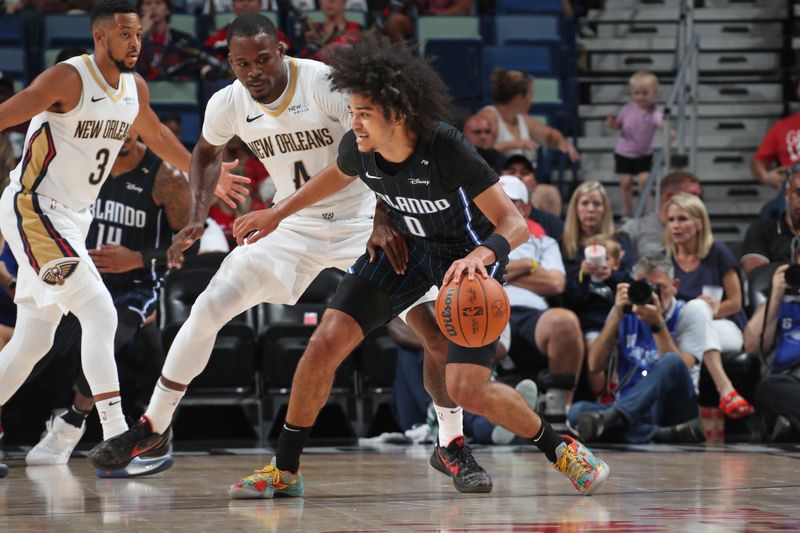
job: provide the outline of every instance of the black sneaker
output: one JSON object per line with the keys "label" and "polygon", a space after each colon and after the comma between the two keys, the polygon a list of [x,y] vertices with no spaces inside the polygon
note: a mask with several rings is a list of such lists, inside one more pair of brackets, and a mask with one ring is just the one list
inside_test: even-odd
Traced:
{"label": "black sneaker", "polygon": [[603,418],[599,412],[589,411],[581,414],[578,417],[574,431],[578,436],[580,440],[587,443],[595,441],[604,433],[604,422]]}
{"label": "black sneaker", "polygon": [[686,422],[672,426],[659,428],[653,436],[652,441],[662,443],[698,443],[706,441],[705,434],[699,417]]}
{"label": "black sneaker", "polygon": [[119,470],[125,468],[135,457],[146,454],[163,454],[170,444],[171,431],[166,431],[164,435],[153,432],[149,421],[143,416],[129,429],[121,434],[114,437],[95,446],[88,454],[89,461],[96,469],[105,470]]}
{"label": "black sneaker", "polygon": [[454,485],[459,492],[470,493],[487,493],[492,491],[492,481],[490,476],[477,462],[472,455],[470,447],[465,444],[463,435],[452,440],[445,449],[436,443],[430,461],[431,466],[436,470],[452,478]]}

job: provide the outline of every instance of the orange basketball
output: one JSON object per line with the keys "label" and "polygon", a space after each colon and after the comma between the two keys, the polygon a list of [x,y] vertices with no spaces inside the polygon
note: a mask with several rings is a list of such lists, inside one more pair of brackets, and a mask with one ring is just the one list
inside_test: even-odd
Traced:
{"label": "orange basketball", "polygon": [[510,318],[510,307],[507,295],[500,283],[491,277],[484,278],[476,274],[472,280],[464,276],[458,284],[451,282],[441,288],[436,301],[436,313],[438,326],[448,339],[459,345],[467,347],[478,347],[487,345],[499,338]]}

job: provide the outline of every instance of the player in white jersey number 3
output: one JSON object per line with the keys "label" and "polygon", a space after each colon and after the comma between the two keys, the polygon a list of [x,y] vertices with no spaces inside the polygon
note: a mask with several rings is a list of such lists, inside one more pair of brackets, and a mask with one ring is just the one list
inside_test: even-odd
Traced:
{"label": "player in white jersey number 3", "polygon": [[[122,411],[113,345],[117,317],[112,300],[85,248],[85,238],[92,218],[89,210],[109,173],[129,130],[133,127],[164,161],[188,172],[190,155],[177,138],[160,122],[150,106],[146,82],[134,72],[141,45],[142,25],[134,7],[123,0],[107,0],[98,5],[90,16],[95,54],[76,57],[51,67],[34,80],[30,86],[0,105],[0,131],[30,119],[21,161],[11,173],[11,182],[0,198],[0,228],[20,266],[16,288],[17,321],[13,337],[0,353],[0,406],[4,405],[22,384],[38,360],[47,353],[62,315],[71,311],[80,321],[82,332],[82,366],[96,403],[105,438],[110,438],[128,429]],[[222,182],[230,188],[233,176],[227,174]]]}
{"label": "player in white jersey number 3", "polygon": [[[276,202],[291,195],[311,177],[335,161],[339,142],[350,127],[347,96],[330,88],[329,67],[319,62],[285,57],[282,45],[277,43],[274,25],[263,15],[250,14],[237,18],[228,29],[229,57],[237,81],[213,95],[207,107],[202,136],[192,154],[190,180],[195,202],[190,223],[175,238],[169,257],[173,265],[182,263],[181,251],[200,237],[225,143],[234,136],[240,137],[260,159],[276,183]],[[144,417],[126,433],[98,445],[88,456],[98,468],[119,467],[149,449],[163,444],[176,407],[188,385],[207,365],[218,330],[233,317],[261,302],[294,304],[319,273],[328,266],[347,270],[363,252],[373,230],[375,195],[361,182],[355,179],[348,187],[286,219],[276,231],[256,242],[238,247],[230,253],[205,291],[198,297],[189,317],[174,340]],[[461,412],[448,396],[443,378],[447,344],[435,324],[429,304],[412,306],[405,319],[425,344],[431,394],[436,405],[452,420],[441,423],[443,436],[452,432],[451,441],[461,436]],[[458,456],[464,464],[454,482],[459,490],[482,492],[491,491],[491,479],[465,449]],[[378,221],[375,234],[393,231]],[[246,497],[268,497],[256,491]],[[387,245],[377,237],[370,242]],[[231,496],[242,497],[239,490]]]}

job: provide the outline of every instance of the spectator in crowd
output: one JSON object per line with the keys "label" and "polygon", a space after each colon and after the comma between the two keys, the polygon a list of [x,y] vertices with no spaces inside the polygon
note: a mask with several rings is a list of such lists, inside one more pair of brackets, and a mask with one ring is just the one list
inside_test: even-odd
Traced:
{"label": "spectator in crowd", "polygon": [[[530,202],[532,208],[527,218],[541,225],[547,235],[560,242],[564,227],[564,223],[560,218],[560,205],[561,199],[560,194],[555,187],[538,183],[535,176],[533,165],[524,155],[513,155],[506,160],[501,173],[505,175],[515,176],[522,180],[529,192]],[[559,214],[557,215],[536,205],[537,198],[549,201],[549,204],[559,204]],[[540,191],[544,188],[544,194],[537,195],[536,191]]]}
{"label": "spectator in crowd", "polygon": [[477,115],[472,115],[466,119],[463,128],[463,132],[468,141],[472,144],[483,158],[498,174],[501,173],[506,159],[502,153],[493,148],[494,142],[491,127],[487,119]]}
{"label": "spectator in crowd", "polygon": [[[557,242],[552,237],[531,235],[528,241],[510,252],[507,268],[507,291],[511,307],[511,343],[508,354],[520,372],[535,372],[545,367],[553,374],[570,377],[568,389],[550,388],[546,394],[545,416],[564,417],[568,406],[572,403],[573,391],[583,362],[584,345],[578,319],[573,312],[562,308],[550,308],[545,298],[561,294],[564,290],[565,278],[564,267]],[[502,176],[499,181],[503,189],[523,216],[529,208],[527,187],[515,176]]]}
{"label": "spectator in crowd", "polygon": [[619,174],[624,208],[624,217],[633,216],[633,176],[636,176],[639,191],[642,195],[652,164],[652,145],[655,133],[663,124],[663,110],[653,103],[658,94],[658,81],[655,75],[649,72],[639,71],[632,75],[629,81],[629,91],[633,101],[624,105],[616,116],[607,117],[606,126],[621,131],[614,150],[615,163],[615,172]]}
{"label": "spectator in crowd", "polygon": [[[212,61],[204,57],[204,63],[201,67],[201,75],[206,79],[233,79],[234,75],[228,63],[228,48],[227,37],[229,24],[213,32],[206,38],[203,44],[205,49],[213,56]],[[257,13],[263,10],[271,9],[278,10],[276,0],[232,0],[227,8],[217,12],[232,11],[237,18],[247,13]],[[284,45],[285,50],[292,50],[292,43],[286,35],[280,29],[276,28],[278,41]],[[271,1],[276,7],[263,7]]]}
{"label": "spectator in crowd", "polygon": [[[679,282],[677,298],[684,301],[699,299],[705,302],[712,317],[713,331],[722,352],[740,352],[743,344],[742,329],[747,321],[742,308],[741,281],[738,274],[736,259],[725,244],[714,240],[707,211],[701,199],[690,194],[680,193],[671,198],[667,205],[667,228],[664,238],[667,251],[673,262],[676,278]],[[736,419],[751,415],[754,409],[734,388],[723,367],[720,352],[712,351],[706,354],[703,361],[714,382],[720,397],[720,407],[728,417]]]}
{"label": "spectator in crowd", "polygon": [[563,256],[569,283],[576,282],[580,276],[586,275],[603,277],[609,275],[603,266],[595,266],[586,260],[584,253],[586,247],[592,244],[597,234],[614,235],[624,251],[621,257],[623,270],[630,272],[636,259],[629,236],[623,233],[615,234],[611,206],[604,188],[598,181],[587,181],[576,187],[567,209],[564,231],[561,242]]}
{"label": "spectator in crowd", "polygon": [[791,257],[791,244],[796,235],[800,235],[800,172],[792,172],[786,183],[785,189],[783,193],[786,205],[785,213],[771,212],[752,222],[748,229],[743,242],[741,263],[746,276],[757,267],[772,262],[788,262]]}
{"label": "spectator in crowd", "polygon": [[384,14],[386,35],[393,41],[399,41],[408,39],[413,35],[415,24],[411,10],[415,8],[418,16],[440,15],[470,15],[472,7],[472,0],[403,0],[392,4]]}
{"label": "spectator in crowd", "polygon": [[672,261],[660,253],[652,253],[639,258],[634,268],[634,279],[647,282],[645,293],[651,289],[649,304],[633,304],[630,298],[632,284],[621,283],[617,286],[615,304],[596,341],[589,347],[588,364],[590,372],[607,372],[612,366],[611,357],[615,347],[618,351],[616,401],[608,405],[595,402],[578,402],[571,408],[568,419],[570,427],[584,440],[591,442],[603,437],[632,443],[659,442],[696,442],[705,439],[699,419],[697,396],[700,364],[708,351],[720,349],[706,333],[711,326],[704,303],[698,300],[687,303],[676,299],[678,281],[674,279]]}
{"label": "spectator in crowd", "polygon": [[[781,192],[787,179],[789,170],[796,165],[800,165],[800,113],[795,113],[779,121],[772,125],[761,142],[752,160],[751,171],[756,180]],[[783,214],[786,209],[785,195],[779,193],[775,198],[767,203],[762,211],[762,216],[770,217],[775,214]],[[796,92],[800,97],[800,81],[796,86]]]}
{"label": "spectator in crowd", "polygon": [[[755,404],[764,423],[770,441],[797,440],[800,436],[800,304],[798,280],[794,279],[791,286],[787,281],[789,265],[781,265],[773,274],[768,301],[753,314],[745,329],[744,339],[746,351],[753,356],[760,356],[764,362],[763,375],[755,390]],[[794,262],[800,261],[799,253]]]}
{"label": "spectator in crowd", "polygon": [[198,51],[198,45],[193,37],[183,32],[170,28],[169,21],[173,11],[172,0],[137,0],[137,10],[141,18],[143,33],[141,49],[137,65],[137,72],[147,80],[185,80],[198,71],[197,63],[186,50]]}
{"label": "spectator in crowd", "polygon": [[[289,0],[292,9],[301,12],[305,12],[321,8],[319,0]],[[345,4],[345,8],[349,10],[353,10],[368,11],[371,1],[363,0],[346,0]],[[271,1],[274,3],[278,3],[282,0],[264,0],[267,1]]]}
{"label": "spectator in crowd", "polygon": [[308,22],[309,29],[305,34],[305,46],[300,53],[300,57],[306,57],[325,62],[328,54],[334,53],[335,48],[339,46],[348,46],[359,39],[363,29],[359,24],[347,20],[345,14],[346,0],[319,0],[319,7],[325,17],[322,22]]}
{"label": "spectator in crowd", "polygon": [[638,257],[654,252],[664,253],[663,237],[666,226],[666,205],[672,196],[680,192],[685,192],[699,197],[701,193],[701,188],[698,177],[689,172],[678,170],[670,173],[663,177],[660,184],[660,196],[658,211],[652,211],[642,217],[629,220],[621,226],[620,232],[625,233],[631,238],[634,254]]}
{"label": "spectator in crowd", "polygon": [[180,113],[175,112],[164,114],[159,116],[160,121],[169,128],[170,131],[178,138],[180,138],[180,134],[182,123],[182,119]]}
{"label": "spectator in crowd", "polygon": [[518,154],[524,155],[528,160],[535,162],[539,145],[565,153],[573,162],[579,159],[579,153],[571,143],[557,130],[541,123],[528,113],[534,99],[534,80],[530,75],[516,70],[508,71],[498,67],[492,75],[491,86],[493,104],[483,108],[478,114],[489,120],[495,140],[495,148],[507,156]]}

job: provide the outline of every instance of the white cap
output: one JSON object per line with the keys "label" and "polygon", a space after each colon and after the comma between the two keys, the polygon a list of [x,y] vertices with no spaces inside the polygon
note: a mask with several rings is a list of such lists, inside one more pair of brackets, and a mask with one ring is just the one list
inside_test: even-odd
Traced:
{"label": "white cap", "polygon": [[498,179],[504,191],[512,201],[515,200],[521,201],[525,203],[529,203],[529,193],[527,187],[522,180],[515,176],[511,175],[503,175]]}

